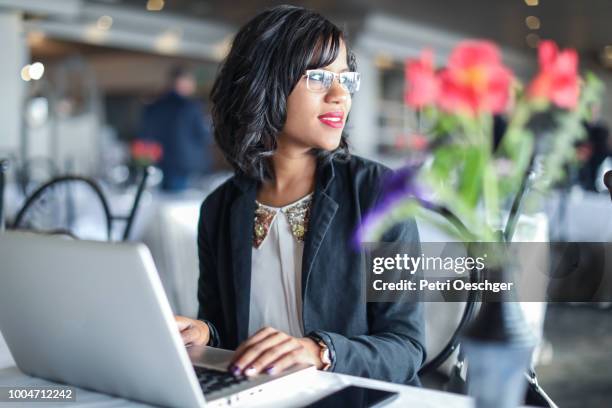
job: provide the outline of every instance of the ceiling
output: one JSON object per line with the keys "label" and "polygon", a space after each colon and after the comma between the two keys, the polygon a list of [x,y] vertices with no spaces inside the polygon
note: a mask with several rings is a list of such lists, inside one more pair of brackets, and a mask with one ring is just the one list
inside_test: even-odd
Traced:
{"label": "ceiling", "polygon": [[[317,0],[292,1],[292,3],[317,10],[336,22],[354,24],[364,19],[368,14],[378,12],[391,15],[471,37],[488,38],[519,50],[527,50],[526,36],[533,32],[541,37],[556,40],[561,46],[577,48],[584,56],[597,56],[608,45],[612,45],[612,0],[539,0],[539,5],[534,7],[527,6],[524,0],[366,0],[345,0],[341,1]],[[238,26],[265,8],[287,2],[268,0],[165,0],[164,9],[158,13],[169,13],[218,20]],[[145,9],[147,0],[88,0],[89,2],[119,5]],[[526,27],[525,18],[531,15],[538,17],[541,23],[540,29],[533,31]]]}

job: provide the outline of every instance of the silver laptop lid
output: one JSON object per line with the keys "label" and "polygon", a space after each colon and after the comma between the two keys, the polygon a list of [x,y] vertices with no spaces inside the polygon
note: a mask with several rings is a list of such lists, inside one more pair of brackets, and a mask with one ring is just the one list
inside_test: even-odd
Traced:
{"label": "silver laptop lid", "polygon": [[27,374],[158,405],[182,407],[202,406],[204,398],[179,334],[168,302],[148,249],[142,244],[119,244],[83,241],[15,232],[0,233],[0,329],[19,368]]}

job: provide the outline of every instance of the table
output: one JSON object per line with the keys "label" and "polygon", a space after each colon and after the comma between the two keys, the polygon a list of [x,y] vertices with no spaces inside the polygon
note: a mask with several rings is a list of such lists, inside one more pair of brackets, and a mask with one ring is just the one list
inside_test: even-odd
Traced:
{"label": "table", "polygon": [[[348,385],[353,385],[376,388],[384,390],[399,392],[399,397],[389,404],[390,408],[408,407],[421,408],[437,407],[454,408],[472,408],[472,398],[461,395],[380,381],[340,374],[317,371],[313,369],[297,377],[289,376],[279,379],[278,388],[283,393],[264,393],[259,396],[248,400],[248,405],[237,405],[258,408],[282,408],[303,406]],[[151,407],[149,405],[86,390],[77,387],[77,401],[65,404],[36,402],[36,407],[55,407],[66,406],[75,408],[85,406],[92,408],[109,407],[124,408]],[[40,386],[59,385],[42,379],[25,375],[16,367],[4,340],[0,333],[0,386]],[[25,407],[27,404],[16,404],[0,403],[0,407]]]}
{"label": "table", "polygon": [[[464,396],[443,392],[396,384],[339,374],[310,370],[299,377],[299,381],[291,375],[285,379],[278,379],[284,383],[278,387],[286,392],[280,393],[264,393],[249,400],[249,407],[262,408],[299,407],[310,402],[314,402],[321,397],[350,384],[399,392],[400,396],[387,406],[391,407],[424,407],[468,408],[472,406],[470,398]],[[77,402],[64,404],[70,407],[88,406],[92,408],[101,407],[149,407],[149,405],[131,401],[77,388]],[[0,369],[0,386],[42,386],[56,384],[37,378],[28,376],[20,372],[16,366]],[[59,403],[41,403],[37,402],[35,407],[44,407],[49,406],[58,407],[63,405]],[[0,407],[9,406],[9,403],[0,403]],[[26,404],[13,404],[13,406],[26,406]]]}

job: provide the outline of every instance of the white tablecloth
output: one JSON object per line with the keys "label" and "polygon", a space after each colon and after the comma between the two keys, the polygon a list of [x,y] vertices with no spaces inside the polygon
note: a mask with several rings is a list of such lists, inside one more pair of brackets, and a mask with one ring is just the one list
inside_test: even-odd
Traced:
{"label": "white tablecloth", "polygon": [[169,198],[159,199],[145,219],[142,234],[138,239],[147,245],[151,252],[171,307],[174,313],[190,317],[196,317],[198,308],[197,291],[197,283],[199,275],[197,248],[197,229],[201,199],[178,200]]}

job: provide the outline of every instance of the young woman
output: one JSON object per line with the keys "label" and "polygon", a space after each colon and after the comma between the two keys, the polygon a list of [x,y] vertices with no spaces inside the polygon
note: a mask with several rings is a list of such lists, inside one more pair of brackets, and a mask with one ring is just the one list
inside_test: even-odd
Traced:
{"label": "young woman", "polygon": [[[320,369],[401,383],[418,384],[417,373],[425,358],[422,305],[414,302],[366,303],[363,256],[351,243],[351,239],[364,214],[379,198],[381,179],[391,171],[381,165],[350,154],[344,129],[354,93],[358,90],[360,81],[354,57],[347,48],[344,35],[339,28],[317,13],[299,7],[279,6],[259,14],[239,31],[212,89],[211,98],[215,138],[236,174],[206,198],[201,209],[198,240],[200,267],[198,320],[176,317],[185,344],[202,344],[236,350],[230,369],[237,374],[255,375],[261,372],[276,373],[296,363],[309,363]],[[419,250],[418,231],[414,222],[407,222],[388,231],[383,241],[408,243],[416,254]]]}

